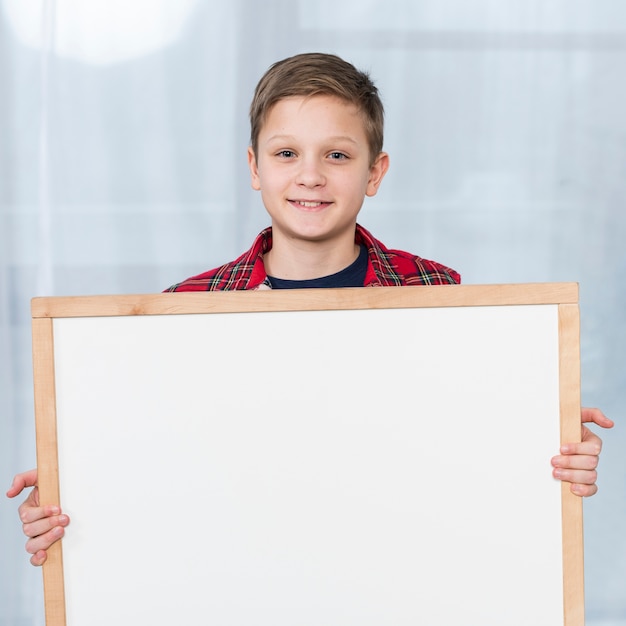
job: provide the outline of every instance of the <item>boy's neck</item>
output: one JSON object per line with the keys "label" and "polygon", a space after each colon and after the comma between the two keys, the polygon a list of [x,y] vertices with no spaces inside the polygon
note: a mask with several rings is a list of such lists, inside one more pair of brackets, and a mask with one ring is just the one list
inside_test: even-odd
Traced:
{"label": "boy's neck", "polygon": [[359,255],[359,246],[355,243],[354,235],[341,241],[334,240],[322,242],[287,238],[278,232],[273,232],[272,250],[264,255],[264,262],[266,273],[272,277],[290,280],[307,280],[332,275],[351,265]]}

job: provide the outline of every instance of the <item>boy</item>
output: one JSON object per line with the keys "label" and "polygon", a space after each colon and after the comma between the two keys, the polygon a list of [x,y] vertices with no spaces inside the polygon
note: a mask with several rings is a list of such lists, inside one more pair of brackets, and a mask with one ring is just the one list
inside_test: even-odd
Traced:
{"label": "boy", "polygon": [[383,152],[383,107],[376,89],[368,77],[340,59],[331,55],[310,54],[297,56],[275,64],[258,83],[250,110],[251,140],[248,156],[253,188],[261,192],[264,205],[271,217],[272,227],[260,234],[249,251],[232,263],[171,286],[170,291],[251,289],[263,288],[332,287],[423,284],[448,284],[461,282],[459,275],[451,269],[404,252],[389,251],[355,222],[365,196],[374,196],[389,166],[389,156]]}
{"label": "boy", "polygon": [[[251,249],[232,262],[174,285],[168,291],[244,290],[251,289],[455,284],[460,282],[460,275],[450,268],[402,251],[388,249],[356,222],[365,196],[375,196],[389,165],[389,156],[383,152],[383,107],[376,88],[367,75],[336,56],[324,54],[301,54],[274,64],[262,78],[256,89],[250,111],[251,139],[248,158],[253,188],[261,192],[263,202],[271,218],[271,226],[258,236]],[[16,476],[7,496],[14,497],[27,487],[36,486],[19,509],[24,531],[29,538],[26,547],[35,566],[45,562],[47,548],[62,536],[70,519],[56,506],[39,507],[36,469]],[[554,477],[571,483],[571,491],[583,497],[596,493],[596,469],[602,441],[583,425],[581,443],[564,445],[559,456],[552,459]],[[609,428],[614,424],[597,409],[583,409],[581,420]]]}

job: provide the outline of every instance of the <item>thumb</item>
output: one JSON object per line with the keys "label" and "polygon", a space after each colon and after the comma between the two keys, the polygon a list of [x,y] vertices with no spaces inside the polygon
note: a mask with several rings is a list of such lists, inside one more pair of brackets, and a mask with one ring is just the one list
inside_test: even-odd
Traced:
{"label": "thumb", "polygon": [[12,498],[20,494],[25,488],[37,486],[37,470],[33,469],[15,476],[11,486],[6,493],[7,497]]}

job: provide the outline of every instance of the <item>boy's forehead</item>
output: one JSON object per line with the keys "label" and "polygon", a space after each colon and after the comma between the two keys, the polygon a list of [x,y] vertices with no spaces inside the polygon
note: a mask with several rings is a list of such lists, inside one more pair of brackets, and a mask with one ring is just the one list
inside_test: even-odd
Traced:
{"label": "boy's forehead", "polygon": [[323,120],[330,124],[337,121],[342,125],[349,123],[353,130],[357,128],[365,133],[365,122],[364,117],[356,105],[335,96],[325,95],[316,95],[312,96],[293,96],[280,99],[268,108],[260,130],[269,130],[269,127],[291,127],[295,129],[302,128],[302,124],[311,121],[312,119]]}
{"label": "boy's forehead", "polygon": [[297,108],[304,108],[308,105],[316,105],[320,104],[326,107],[341,110],[357,112],[358,110],[357,105],[349,101],[334,95],[328,94],[315,94],[311,95],[298,95],[282,97],[277,100],[268,107],[268,115],[278,107],[280,108],[285,106]]}

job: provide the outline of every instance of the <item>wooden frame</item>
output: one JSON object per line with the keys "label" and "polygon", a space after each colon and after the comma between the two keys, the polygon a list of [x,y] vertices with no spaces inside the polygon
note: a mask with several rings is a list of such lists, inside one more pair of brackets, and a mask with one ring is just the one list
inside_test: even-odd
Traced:
{"label": "wooden frame", "polygon": [[[34,299],[32,305],[33,351],[35,390],[35,403],[37,434],[37,446],[40,496],[42,503],[51,503],[60,502],[66,511],[72,515],[72,525],[69,529],[63,547],[60,543],[50,549],[48,560],[43,569],[46,616],[46,622],[48,626],[72,626],[77,622],[72,620],[68,606],[68,597],[72,603],[77,595],[84,595],[77,592],[72,586],[76,587],[80,578],[89,580],[86,584],[93,588],[95,583],[90,578],[90,573],[95,577],[101,567],[103,553],[115,552],[118,546],[126,546],[126,551],[113,555],[121,573],[126,567],[129,551],[129,544],[124,544],[120,538],[124,533],[137,535],[138,550],[148,550],[152,549],[142,544],[140,523],[149,520],[151,525],[158,524],[162,517],[163,513],[156,513],[152,510],[141,510],[130,513],[117,510],[119,505],[109,499],[106,504],[107,511],[106,515],[119,515],[125,518],[117,523],[109,522],[110,525],[119,526],[119,534],[112,539],[98,535],[98,543],[90,533],[102,530],[82,523],[81,520],[88,519],[96,519],[96,517],[89,517],[87,509],[92,505],[85,504],[81,510],[82,503],[76,504],[75,500],[80,500],[81,489],[75,488],[73,492],[70,477],[63,475],[63,459],[58,458],[63,455],[63,437],[68,438],[68,429],[74,428],[76,424],[64,424],[65,414],[72,411],[65,410],[67,403],[63,399],[64,395],[71,398],[76,389],[76,385],[68,385],[75,390],[66,388],[71,377],[65,377],[66,365],[62,360],[62,346],[68,336],[66,322],[69,321],[70,327],[77,325],[77,321],[73,322],[71,320],[103,320],[115,318],[123,323],[127,320],[133,319],[146,320],[152,318],[175,319],[171,316],[184,316],[179,318],[190,322],[198,317],[200,325],[212,319],[208,316],[216,314],[220,315],[220,323],[236,317],[237,325],[242,320],[241,313],[262,313],[271,315],[263,317],[258,315],[246,316],[244,320],[267,320],[272,321],[272,315],[279,312],[288,314],[292,313],[299,315],[303,313],[322,312],[322,316],[307,319],[314,319],[318,329],[317,323],[324,320],[328,312],[335,311],[347,312],[353,318],[345,328],[350,328],[361,323],[362,318],[351,312],[358,311],[372,312],[377,311],[381,313],[383,322],[388,324],[387,315],[393,324],[403,324],[408,322],[396,318],[398,311],[408,310],[407,314],[415,317],[415,321],[408,324],[416,323],[411,327],[421,331],[425,335],[419,341],[420,350],[423,343],[428,343],[427,337],[431,326],[425,327],[424,324],[432,324],[443,315],[452,314],[456,316],[450,320],[453,327],[460,323],[458,315],[465,317],[470,310],[477,311],[477,317],[471,319],[478,319],[486,315],[495,315],[495,317],[490,317],[488,322],[480,322],[481,328],[487,323],[491,328],[496,329],[500,323],[500,316],[511,314],[517,317],[512,321],[502,323],[514,323],[517,331],[527,334],[529,341],[537,334],[541,335],[533,325],[540,325],[533,316],[532,311],[540,312],[541,319],[546,319],[546,337],[554,333],[555,349],[549,348],[546,354],[554,356],[554,363],[546,365],[546,377],[550,377],[556,371],[556,390],[554,390],[557,400],[555,411],[551,411],[560,422],[560,426],[556,424],[557,429],[560,429],[560,441],[576,441],[580,440],[580,423],[578,417],[580,413],[580,381],[579,332],[578,291],[577,285],[569,283],[559,283],[555,284],[502,285],[427,287],[387,288],[367,289],[319,290],[309,290],[289,292],[274,292],[268,291],[246,292],[225,292],[206,294],[171,294],[124,296],[109,296],[62,298],[42,298]],[[548,581],[533,582],[542,588],[553,586],[562,590],[563,597],[555,599],[562,612],[563,624],[567,626],[582,626],[584,622],[583,554],[582,531],[582,509],[581,500],[570,493],[567,485],[560,486],[550,477],[549,456],[534,462],[539,467],[537,476],[541,476],[542,463],[545,467],[545,478],[538,478],[536,483],[527,484],[525,472],[518,472],[517,478],[508,480],[509,486],[500,493],[494,493],[493,497],[510,503],[518,502],[519,506],[516,516],[521,516],[522,511],[531,511],[534,505],[533,493],[543,491],[546,495],[547,508],[554,510],[554,494],[557,494],[559,511],[559,520],[551,519],[546,525],[555,524],[558,520],[558,531],[563,545],[558,547],[559,558],[548,563],[534,563],[537,577],[541,576],[544,571],[551,571],[551,565],[560,568],[560,575],[563,579],[555,582],[555,575]],[[411,604],[412,592],[405,590],[401,592],[402,582],[406,577],[398,573],[399,579],[395,580],[386,592],[387,594],[383,600],[390,604],[390,598],[395,598],[398,602],[397,610],[401,613],[395,614],[391,621],[384,616],[375,617],[376,613],[373,606],[369,608],[370,621],[361,617],[360,623],[385,624],[401,624],[404,615],[408,622],[420,617],[424,618],[424,614],[420,613],[422,608],[417,609]],[[454,543],[454,533],[462,533],[467,524],[464,520],[471,516],[480,515],[480,511],[471,510],[473,506],[473,500],[462,497],[465,492],[479,492],[482,486],[473,484],[467,484],[463,487],[459,486],[458,491],[446,494],[448,498],[458,501],[458,509],[449,509],[454,513],[449,517],[458,518],[458,525],[446,531],[450,533],[451,542]],[[463,583],[458,585],[447,592],[450,597],[467,598],[471,596],[477,597],[477,603],[492,602],[491,591],[484,595],[480,595],[480,574],[475,576],[463,574]],[[86,560],[81,561],[81,569],[93,565],[93,569],[89,573],[81,571],[78,579],[75,574],[70,576],[70,587],[68,587],[68,573],[65,569],[63,558],[63,550],[74,559],[78,559],[81,553],[84,558],[85,546],[90,550],[97,548],[102,552],[94,553]],[[516,460],[511,460],[511,465],[524,467],[529,462],[528,458],[532,456],[532,451],[525,449],[515,449],[515,441],[521,425],[526,428],[526,416],[522,415],[525,424],[511,427],[509,440],[505,442],[507,446],[511,446],[511,458]],[[261,356],[267,352],[268,341],[260,338],[257,346],[253,346],[250,353],[245,354],[246,364],[242,366],[242,371],[249,376],[256,376],[259,369],[257,365]],[[299,615],[297,620],[293,614],[263,615],[257,611],[257,623],[271,623],[277,626],[290,623],[308,623],[303,615]],[[470,442],[474,449],[471,458],[478,456],[487,456],[491,454],[496,444],[478,428],[478,433],[477,441]],[[442,620],[441,624],[450,623],[451,614],[447,614],[449,607],[440,606],[423,609],[431,612],[423,623],[437,624],[436,615],[440,615]],[[506,616],[500,615],[493,615],[493,623],[517,624],[514,615],[519,615],[521,619],[527,619],[526,614],[519,606],[510,606],[511,614]],[[484,400],[477,399],[473,407],[465,398],[463,406],[468,409],[463,418],[476,420],[477,427],[480,423],[480,414]],[[116,610],[115,624],[136,623],[136,618],[131,617],[134,609],[124,604],[124,611],[119,606]],[[552,439],[545,433],[537,432],[532,441],[540,442],[544,438],[541,449],[552,450],[552,453],[556,453],[558,448],[558,441]],[[318,618],[310,623],[320,623],[319,619],[324,619],[326,624],[352,623],[350,619],[350,609],[346,609],[346,613],[343,618],[339,615],[332,615],[326,614],[324,618]],[[370,322],[366,319],[365,324],[369,324],[365,331],[361,330],[357,334],[354,341],[359,344],[370,341],[371,337],[382,334],[372,331]],[[245,617],[232,617],[233,621],[220,621],[219,613],[216,608],[214,613],[208,612],[207,623],[230,623],[234,624],[245,623]],[[506,367],[516,368],[516,362],[524,359],[518,354],[510,354],[510,363],[502,362],[498,363],[494,369],[494,374]],[[515,405],[519,403],[525,407],[524,403],[526,395],[534,392],[521,386],[519,398],[510,398],[512,413],[516,410]],[[133,489],[141,489],[142,483],[151,481],[151,471],[149,467],[141,478],[141,484],[135,476],[128,485]],[[537,538],[530,537],[527,544],[521,539],[510,545],[517,549],[529,551],[531,545]],[[501,572],[500,577],[505,578],[512,575],[518,568],[515,557],[512,553],[506,558],[511,564],[511,572]],[[519,588],[520,603],[535,603],[535,598],[528,594],[528,589]],[[464,563],[470,559],[476,560],[476,552],[468,546],[467,555],[457,555],[458,563]],[[165,535],[181,533],[180,526],[176,525],[175,520],[171,519],[167,525],[169,532],[162,531]],[[483,471],[484,476],[490,476],[511,471],[510,466],[500,468],[493,468],[487,472]],[[159,333],[158,340],[163,342],[164,350],[168,351],[166,346],[176,344],[176,338],[164,337]],[[414,428],[414,426],[405,426],[404,422],[409,422],[413,420],[403,418],[393,421],[394,427],[399,429],[408,428]],[[461,464],[466,466],[468,481],[476,480],[472,473],[471,462],[466,458]],[[472,606],[466,606],[462,608],[466,623],[472,622]],[[514,375],[513,378],[522,378],[537,366],[541,368],[541,364],[537,363]],[[146,598],[137,598],[142,604],[145,618],[151,623],[156,623],[154,615],[145,614]],[[372,543],[369,547],[374,555],[382,555],[376,543],[380,538],[372,537]],[[481,624],[489,624],[491,617],[488,610],[483,607],[481,617]],[[79,367],[87,370],[95,365],[95,360],[100,359],[101,355],[93,354],[94,362],[81,363]],[[547,390],[545,407],[551,408],[551,396],[550,385],[555,386],[551,383],[546,383]],[[482,332],[471,325],[476,321],[469,320],[468,336]],[[425,323],[421,318],[428,309],[436,309],[435,316],[431,315]],[[454,434],[456,426],[454,422],[455,415],[446,416],[450,421],[449,432]],[[375,577],[364,579],[363,585],[376,585],[378,579]],[[371,380],[360,389],[354,390],[358,393],[369,392],[368,384],[375,384]],[[327,439],[332,425],[323,423],[319,425],[320,430],[326,428]],[[415,480],[415,490],[418,495],[423,488],[421,481]],[[458,345],[459,358],[468,350],[467,346]],[[420,595],[420,604],[428,604],[428,593]],[[390,355],[389,358],[401,361],[407,358],[406,355]],[[403,601],[410,607],[409,612],[418,611],[411,615],[403,612]],[[487,506],[489,499],[477,499],[478,506]],[[416,578],[416,582],[421,586],[427,585],[428,581],[423,578]],[[244,350],[245,346],[236,346],[229,345],[228,350]],[[93,475],[89,477],[89,484],[96,489],[96,485],[92,481],[99,479]],[[385,495],[391,489],[389,485],[376,493]],[[413,396],[405,391],[407,395],[402,397],[401,401],[406,403]],[[324,602],[331,602],[332,590],[327,591],[328,597],[324,596]],[[469,593],[464,587],[471,588],[473,584],[478,584],[479,588]],[[237,398],[233,398],[233,415],[237,413]],[[158,604],[153,596],[148,592],[149,604]],[[246,360],[252,357],[255,364],[251,370]],[[201,569],[195,570],[193,576],[202,579]],[[178,521],[184,529],[190,522],[184,519]],[[368,464],[363,464],[362,466],[358,466],[363,473],[367,473]],[[376,372],[376,377],[380,372],[380,368],[372,365],[369,369]],[[441,505],[431,502],[426,508],[430,510]],[[421,381],[428,375],[428,371],[420,370]],[[454,479],[443,484],[443,488],[449,489],[450,484],[454,484]],[[278,329],[285,320],[292,319],[288,317],[280,317]],[[421,358],[428,360],[436,357],[432,354],[427,354]],[[429,567],[436,569],[437,562],[426,562]],[[458,381],[454,381],[449,395],[455,395],[454,387]],[[417,519],[414,512],[409,514],[413,524]],[[109,604],[122,601],[111,596]],[[89,623],[93,625],[100,623],[96,620],[94,614],[94,619],[89,619]],[[116,368],[117,364],[111,362],[108,366],[111,370]],[[358,506],[368,506],[365,497]],[[382,556],[381,566],[390,564]],[[484,563],[476,563],[476,568],[487,567]],[[436,481],[438,477],[430,475],[428,481]],[[102,613],[102,605],[92,610]],[[167,562],[161,562],[165,570],[169,568]],[[484,559],[488,564],[489,554],[483,554]],[[165,615],[164,609],[159,609],[158,615]],[[402,344],[401,336],[396,343],[396,347]],[[212,360],[218,360],[222,357],[218,353]],[[287,366],[292,369],[297,366],[292,362]],[[342,461],[338,458],[332,461],[341,465]],[[154,564],[159,562],[159,558],[155,560],[147,559]],[[513,334],[505,329],[503,336]],[[426,550],[424,544],[420,544],[420,551]],[[322,505],[326,506],[326,500],[321,496]],[[533,623],[542,623],[538,616]],[[427,531],[433,533],[433,526],[429,526]],[[216,578],[210,579],[212,585],[216,584]],[[364,594],[369,597],[363,602],[369,602],[369,598],[373,594]],[[433,458],[429,464],[437,463],[437,459]],[[411,466],[409,469],[416,471],[420,468]],[[494,339],[494,343],[501,342],[502,338]],[[105,612],[109,616],[102,619],[111,621],[111,616]],[[242,584],[241,580],[236,578],[238,586]],[[368,480],[375,481],[375,477],[369,476]],[[133,566],[137,565],[137,560],[132,560]],[[398,408],[391,414],[398,415]],[[393,457],[390,457],[389,464],[393,464]],[[382,343],[381,351],[385,349],[384,341]],[[111,499],[111,491],[107,490],[107,494]],[[392,529],[387,528],[385,532],[391,533]],[[542,385],[541,372],[538,379]],[[434,597],[435,590],[431,590],[431,596]],[[548,433],[553,426],[553,424],[548,426]],[[457,359],[447,357],[450,362]],[[198,546],[198,551],[202,554],[202,548]],[[471,378],[470,371],[465,378]],[[442,469],[438,467],[437,472],[442,473]],[[550,557],[545,557],[546,562],[550,561]],[[521,409],[529,413],[529,408]],[[219,489],[219,485],[214,485],[214,489]],[[121,485],[118,490],[126,490]],[[381,520],[377,520],[376,524],[382,524]],[[527,314],[531,314],[530,318],[526,320]],[[400,367],[406,369],[407,363]],[[289,456],[290,461],[293,462],[293,456]],[[529,328],[520,328],[527,324]],[[493,350],[498,350],[498,346],[494,346]],[[394,389],[394,395],[400,391]],[[385,476],[386,480],[390,480],[390,476]],[[486,447],[480,448],[481,442]],[[335,324],[334,317],[330,323]],[[122,460],[115,459],[116,464]],[[98,430],[100,437],[103,431]],[[81,447],[75,444],[74,449]],[[377,354],[377,358],[381,358],[381,354]],[[70,501],[70,493],[74,501]],[[242,595],[245,596],[245,591],[241,591]],[[486,339],[480,339],[484,344]],[[436,340],[433,345],[439,345]],[[184,362],[179,367],[185,367]],[[507,375],[503,380],[509,380]],[[69,456],[76,453],[72,452],[67,455]],[[184,567],[189,568],[189,562]],[[109,572],[110,577],[115,572]],[[551,357],[543,360],[550,361]],[[461,454],[456,450],[455,455]],[[84,400],[80,400],[85,407]],[[160,493],[157,486],[156,493]],[[437,576],[433,574],[433,581]],[[385,585],[381,581],[381,588]],[[498,561],[499,568],[502,562]],[[138,350],[142,351],[140,344]],[[409,365],[414,361],[409,360]],[[426,380],[425,387],[429,384]],[[221,410],[225,409],[220,404]],[[393,541],[398,541],[394,536]],[[544,312],[548,312],[544,318]],[[215,339],[215,331],[212,332]],[[484,352],[488,352],[487,346]],[[381,384],[377,380],[376,385]],[[306,497],[314,497],[314,494]],[[333,531],[329,529],[331,536]],[[137,575],[141,578],[141,572]],[[123,618],[127,615],[127,621]],[[280,403],[273,399],[276,404]],[[58,454],[61,449],[62,455]],[[409,542],[413,539],[407,538]],[[400,568],[407,566],[403,564]],[[267,587],[270,591],[274,589]],[[245,388],[241,390],[245,393]],[[371,435],[374,440],[375,435]],[[454,514],[458,510],[458,515]],[[169,516],[173,516],[170,511]],[[107,575],[106,570],[103,575]],[[260,584],[257,579],[256,584]],[[542,609],[539,605],[537,609]],[[382,472],[386,471],[383,467]],[[290,410],[293,411],[293,405]],[[375,415],[372,420],[376,419]],[[154,392],[158,393],[158,389]],[[370,441],[369,445],[373,445]],[[97,594],[94,598],[98,598]],[[128,602],[127,598],[124,602]],[[453,600],[450,604],[454,604]]]}

